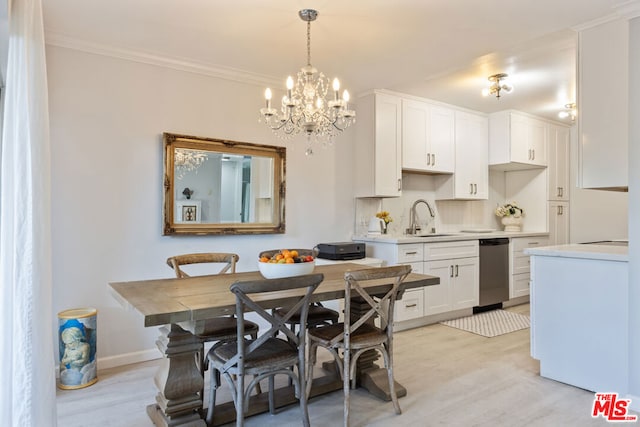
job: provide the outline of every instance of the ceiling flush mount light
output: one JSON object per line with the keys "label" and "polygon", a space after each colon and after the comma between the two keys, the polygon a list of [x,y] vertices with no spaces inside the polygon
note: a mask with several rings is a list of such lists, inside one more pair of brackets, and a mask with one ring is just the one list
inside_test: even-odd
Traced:
{"label": "ceiling flush mount light", "polygon": [[504,81],[509,75],[505,73],[500,73],[487,77],[491,84],[490,86],[482,90],[482,95],[486,97],[487,96],[495,94],[498,99],[501,97],[501,91],[508,93],[512,92],[513,86]]}
{"label": "ceiling flush mount light", "polygon": [[[304,131],[310,142],[312,135],[316,139],[323,139],[331,142],[336,134],[342,131],[355,122],[355,111],[348,109],[349,93],[345,90],[340,97],[340,84],[337,78],[333,80],[331,96],[327,99],[329,88],[329,80],[326,76],[311,65],[311,22],[317,18],[318,12],[312,9],[302,9],[299,13],[300,18],[307,23],[307,64],[297,73],[296,80],[289,76],[286,81],[287,93],[282,99],[282,105],[280,110],[271,107],[272,92],[268,87],[265,92],[266,106],[260,110],[262,119],[279,137],[286,138]],[[307,154],[311,154],[311,150],[307,150]]]}
{"label": "ceiling flush mount light", "polygon": [[574,103],[568,103],[570,104],[565,104],[565,110],[558,113],[558,117],[564,119],[568,118],[570,117],[572,122],[575,121],[576,115],[576,104]]}

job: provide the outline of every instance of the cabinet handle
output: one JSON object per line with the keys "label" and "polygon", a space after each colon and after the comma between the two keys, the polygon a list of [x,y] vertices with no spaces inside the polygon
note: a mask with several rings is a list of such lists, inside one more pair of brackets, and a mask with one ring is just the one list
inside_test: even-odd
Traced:
{"label": "cabinet handle", "polygon": [[473,185],[474,184],[470,183],[470,193],[468,194],[473,194]]}
{"label": "cabinet handle", "polygon": [[563,197],[563,187],[559,187],[560,191],[560,197]]}
{"label": "cabinet handle", "polygon": [[414,303],[414,304],[405,305],[405,308],[410,308],[417,307],[417,304]]}
{"label": "cabinet handle", "polygon": [[529,242],[528,245],[537,245],[540,243],[538,242]]}
{"label": "cabinet handle", "polygon": [[434,154],[432,154],[432,166],[435,166],[436,162],[436,155]]}
{"label": "cabinet handle", "polygon": [[532,150],[530,148],[528,151],[528,159],[531,160],[532,160],[532,153],[531,155]]}
{"label": "cabinet handle", "polygon": [[559,206],[560,210],[560,215],[563,215],[563,206]]}
{"label": "cabinet handle", "polygon": [[427,166],[430,166],[431,164],[431,154],[429,153],[427,153]]}
{"label": "cabinet handle", "polygon": [[412,251],[414,252],[406,252],[406,255],[416,255],[417,253],[417,251]]}
{"label": "cabinet handle", "polygon": [[474,188],[474,194],[477,194],[477,184],[473,184]]}
{"label": "cabinet handle", "polygon": [[398,181],[398,191],[401,191],[402,187],[402,180],[400,179],[396,180]]}
{"label": "cabinet handle", "polygon": [[535,149],[533,149],[532,152],[532,160],[535,160]]}
{"label": "cabinet handle", "polygon": [[559,187],[557,187],[557,197],[561,197],[561,188]]}
{"label": "cabinet handle", "polygon": [[454,267],[452,264],[450,267],[450,277],[454,277]]}
{"label": "cabinet handle", "polygon": [[459,271],[459,266],[457,265],[455,265],[455,277],[458,277],[459,273],[458,275]]}

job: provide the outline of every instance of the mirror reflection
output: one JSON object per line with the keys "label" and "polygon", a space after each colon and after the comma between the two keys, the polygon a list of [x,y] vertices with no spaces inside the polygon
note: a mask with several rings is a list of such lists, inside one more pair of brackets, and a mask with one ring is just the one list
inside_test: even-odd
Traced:
{"label": "mirror reflection", "polygon": [[284,233],[284,200],[283,195],[285,148],[230,141],[165,134],[165,234],[223,234]]}

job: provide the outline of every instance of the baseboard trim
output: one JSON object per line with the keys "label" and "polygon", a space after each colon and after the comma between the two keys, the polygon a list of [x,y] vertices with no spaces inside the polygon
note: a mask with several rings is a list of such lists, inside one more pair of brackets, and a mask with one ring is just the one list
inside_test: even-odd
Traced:
{"label": "baseboard trim", "polygon": [[122,366],[130,364],[144,362],[161,358],[162,356],[160,352],[157,348],[149,349],[140,351],[98,358],[98,369],[105,369]]}

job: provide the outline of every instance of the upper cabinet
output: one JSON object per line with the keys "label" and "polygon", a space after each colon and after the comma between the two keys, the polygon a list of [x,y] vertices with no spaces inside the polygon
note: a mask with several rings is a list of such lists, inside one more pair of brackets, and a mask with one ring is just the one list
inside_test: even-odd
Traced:
{"label": "upper cabinet", "polygon": [[509,110],[490,114],[489,119],[489,165],[497,169],[508,170],[547,167],[546,139],[547,135],[545,122],[534,117],[516,111]]}
{"label": "upper cabinet", "polygon": [[548,150],[549,154],[548,159],[548,200],[559,201],[569,201],[570,176],[569,174],[570,166],[569,160],[570,144],[570,129],[564,126],[548,124]]}
{"label": "upper cabinet", "polygon": [[401,195],[402,183],[401,155],[402,151],[401,140],[401,99],[396,96],[376,91],[358,99],[358,123],[356,127],[355,169],[358,173],[354,173],[356,197],[397,197]]}
{"label": "upper cabinet", "polygon": [[454,173],[454,110],[445,107],[412,99],[402,99],[402,169],[409,171],[440,173]]}
{"label": "upper cabinet", "polygon": [[628,19],[619,19],[578,32],[578,95],[577,110],[579,143],[578,187],[586,188],[620,190],[625,191],[628,187],[628,96],[629,30]]}
{"label": "upper cabinet", "polygon": [[469,200],[488,199],[488,155],[489,151],[488,142],[488,118],[483,115],[460,111],[455,111],[455,174],[438,176],[438,183],[436,193],[436,199],[464,199]]}

